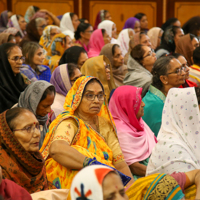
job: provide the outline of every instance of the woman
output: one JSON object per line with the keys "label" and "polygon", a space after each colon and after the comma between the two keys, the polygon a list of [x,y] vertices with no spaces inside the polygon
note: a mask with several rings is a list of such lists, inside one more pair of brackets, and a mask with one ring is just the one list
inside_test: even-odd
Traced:
{"label": "woman", "polygon": [[69,37],[62,33],[55,35],[52,39],[51,43],[48,48],[47,51],[47,53],[44,61],[43,64],[49,66],[49,67],[52,73],[58,65],[60,59],[66,50],[72,46],[72,42],[70,38],[71,37]]}
{"label": "woman", "polygon": [[1,33],[0,34],[0,45],[6,43],[12,43],[16,44],[15,36],[9,33],[3,33],[5,32]]}
{"label": "woman", "polygon": [[143,120],[145,121],[145,122],[151,129],[154,133],[156,137],[157,137],[161,124],[162,112],[165,101],[167,95],[169,90],[174,87],[178,87],[183,84],[185,83],[186,67],[182,66],[180,62],[172,56],[168,56],[166,57],[162,57],[157,60],[154,65],[152,72],[153,75],[152,84],[149,89],[149,90],[143,99],[144,104],[145,103]]}
{"label": "woman", "polygon": [[73,64],[74,63],[70,63],[68,64],[63,64],[58,66],[54,71],[51,78],[50,83],[54,85],[56,93],[55,97],[54,102],[51,107],[54,113],[51,116],[51,121],[53,121],[58,115],[64,111],[63,105],[64,105],[66,95],[73,85],[78,78],[82,76],[82,75],[77,65]]}
{"label": "woman", "polygon": [[21,15],[12,15],[12,16],[9,21],[8,24],[9,27],[14,27],[18,29],[22,38],[25,36],[26,32],[26,26],[27,24],[23,16]]}
{"label": "woman", "polygon": [[[93,77],[85,77],[85,76],[78,79],[71,88],[66,97],[64,106],[65,112],[61,113],[51,124],[43,145],[40,151],[41,151],[46,161],[47,176],[49,181],[52,181],[57,188],[70,188],[74,176],[84,167],[92,164],[93,163],[102,163],[115,168],[126,175],[131,177],[130,170],[124,161],[122,153],[115,133],[115,129],[105,101],[103,85],[101,84],[99,80]],[[132,184],[132,179],[129,184]]]}
{"label": "woman", "polygon": [[151,48],[151,42],[149,36],[144,32],[139,32],[135,34],[130,41],[129,45],[130,51],[137,45],[139,44],[147,46]]}
{"label": "woman", "polygon": [[157,27],[154,27],[150,29],[147,33],[148,37],[150,38],[152,50],[153,48],[154,50],[158,48],[160,46],[162,34],[163,34],[163,30],[161,28]]}
{"label": "woman", "polygon": [[146,33],[148,32],[148,20],[146,14],[142,13],[137,13],[134,17],[140,20],[141,30],[142,31]]}
{"label": "woman", "polygon": [[158,135],[158,142],[153,150],[147,169],[147,174],[158,173],[187,172],[194,169],[199,169],[200,167],[199,145],[197,141],[199,141],[199,123],[200,119],[199,114],[200,94],[199,88],[195,91],[195,87],[180,89],[174,88],[170,90],[165,102],[164,109],[163,107],[162,123],[161,128]]}
{"label": "woman", "polygon": [[13,15],[12,11],[4,10],[6,11],[3,11],[0,15],[0,32],[3,32],[7,27],[8,21],[11,17]]}
{"label": "woman", "polygon": [[90,58],[93,57],[98,56],[103,46],[111,42],[111,38],[110,37],[106,31],[105,29],[98,29],[94,31],[91,36],[90,41],[90,49],[88,53],[88,57]]}
{"label": "woman", "polygon": [[117,35],[117,31],[116,24],[113,22],[109,20],[105,20],[103,21],[98,25],[98,29],[105,29],[111,39],[111,43],[114,44],[118,43],[116,39]]}
{"label": "woman", "polygon": [[20,71],[23,74],[28,77],[28,79],[32,82],[39,80],[45,80],[49,82],[50,82],[51,75],[51,71],[49,67],[44,65],[42,65],[45,57],[43,50],[39,44],[35,42],[28,42],[24,44],[22,51],[23,55],[25,55],[25,61],[23,65],[21,66]]}
{"label": "woman", "polygon": [[166,29],[167,28],[170,26],[176,26],[181,27],[181,25],[180,21],[176,18],[171,18],[167,20],[161,27],[161,28],[164,32]]}
{"label": "woman", "polygon": [[59,27],[54,25],[49,25],[46,27],[45,28],[39,42],[40,45],[47,51],[53,37],[58,34],[62,32],[61,31]]}
{"label": "woman", "polygon": [[117,130],[117,134],[121,148],[127,164],[128,164],[131,171],[134,176],[134,180],[137,180],[138,177],[144,177],[146,173],[146,167],[148,163],[149,158],[154,147],[157,141],[154,134],[144,121],[141,119],[144,114],[144,108],[145,104],[142,102],[142,98],[141,96],[142,92],[142,88],[139,88],[131,86],[122,86],[117,88],[111,98],[109,105],[109,109],[112,115],[116,125]]}
{"label": "woman", "polygon": [[116,88],[116,85],[115,85],[112,71],[111,64],[108,58],[107,57],[102,55],[103,56],[100,56],[88,59],[84,64],[81,69],[81,73],[87,76],[93,76],[99,79],[103,85],[106,97],[107,102],[108,102],[110,95],[111,91]]}
{"label": "woman", "polygon": [[159,58],[163,55],[175,52],[176,46],[178,42],[178,41],[184,34],[183,30],[179,27],[175,26],[169,26],[164,32],[161,38],[161,45],[155,50],[156,52],[156,57]]}
{"label": "woman", "polygon": [[99,24],[100,23],[105,20],[111,20],[112,19],[110,14],[108,10],[100,10],[97,15],[96,18],[94,28],[94,30],[96,30]]}
{"label": "woman", "polygon": [[0,45],[0,72],[1,70],[0,77],[0,90],[1,94],[0,103],[0,113],[10,108],[15,104],[17,103],[21,92],[23,92],[27,85],[26,85],[24,80],[20,73],[20,68],[24,60],[21,49],[15,44],[10,43],[6,43],[2,45]]}
{"label": "woman", "polygon": [[8,33],[13,35],[14,36],[15,36],[16,45],[17,43],[19,45],[22,39],[21,35],[18,29],[13,27],[9,27],[11,28],[7,28],[4,32],[3,30],[3,33]]}
{"label": "woman", "polygon": [[148,90],[152,82],[152,76],[151,72],[156,59],[155,53],[147,46],[146,46],[139,44],[134,47],[130,54],[127,67],[128,67],[128,72],[125,76],[124,81],[123,80],[124,85],[131,85],[137,87],[141,87],[143,88],[142,95],[144,97]]}
{"label": "woman", "polygon": [[40,8],[36,6],[29,6],[27,9],[24,17],[26,22],[28,23],[32,20],[31,19],[36,12],[40,10]]}
{"label": "woman", "polygon": [[132,29],[136,32],[134,33],[140,32],[140,20],[134,17],[130,17],[132,18],[128,18],[125,23],[123,29],[131,28]]}
{"label": "woman", "polygon": [[100,53],[100,55],[102,55],[106,56],[109,60],[111,64],[112,70],[112,72],[114,80],[116,87],[123,85],[123,80],[127,71],[127,66],[124,65],[124,58],[122,54],[122,52],[119,45],[117,44],[106,44],[102,49]]}
{"label": "woman", "polygon": [[176,46],[176,53],[180,53],[181,54],[185,57],[187,61],[189,66],[191,66],[193,63],[192,59],[193,53],[194,50],[199,46],[199,42],[197,38],[193,35],[191,34],[187,34],[180,38]]}
{"label": "woman", "polygon": [[77,65],[78,65],[79,69],[81,69],[81,68],[85,62],[88,58],[88,57],[87,53],[83,47],[75,46],[73,46],[71,47],[66,50],[65,51],[59,62],[59,66],[60,65],[68,63],[73,63]]}
{"label": "woman", "polygon": [[74,13],[73,13],[68,12],[64,14],[62,18],[60,23],[60,27],[62,32],[67,31],[71,33],[70,36],[73,41],[74,37],[74,33],[77,29],[80,23],[80,22],[77,15]]}
{"label": "woman", "polygon": [[55,87],[51,84],[45,81],[36,81],[29,85],[21,94],[19,98],[17,107],[21,107],[29,109],[36,117],[40,125],[42,125],[43,129],[41,132],[41,137],[39,143],[39,147],[41,147],[43,143],[45,136],[47,132],[48,124],[48,115],[51,111],[51,105],[53,104],[55,96]]}
{"label": "woman", "polygon": [[88,52],[90,47],[89,42],[91,35],[93,32],[93,27],[88,23],[80,23],[75,33],[76,44],[79,45],[84,48],[86,52]]}

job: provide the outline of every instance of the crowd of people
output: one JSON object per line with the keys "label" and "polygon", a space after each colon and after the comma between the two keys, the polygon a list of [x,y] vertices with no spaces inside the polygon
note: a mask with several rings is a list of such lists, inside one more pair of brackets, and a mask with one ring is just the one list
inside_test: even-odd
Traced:
{"label": "crowd of people", "polygon": [[32,200],[46,199],[51,200],[127,200],[150,199],[200,199],[200,162],[198,138],[200,139],[200,36],[200,17],[196,16],[188,20],[183,26],[177,18],[170,18],[160,27],[153,27],[149,29],[147,16],[143,13],[138,13],[134,16],[127,19],[122,30],[117,33],[117,24],[112,21],[112,14],[107,10],[101,10],[97,15],[94,26],[90,24],[88,19],[79,19],[77,14],[68,12],[63,15],[57,16],[47,10],[34,6],[29,6],[24,16],[7,11],[2,12],[0,16],[0,199]]}

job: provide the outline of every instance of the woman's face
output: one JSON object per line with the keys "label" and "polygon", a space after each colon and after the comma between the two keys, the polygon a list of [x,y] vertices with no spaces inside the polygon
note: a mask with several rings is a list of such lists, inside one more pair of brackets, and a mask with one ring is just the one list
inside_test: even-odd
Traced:
{"label": "woman's face", "polygon": [[47,26],[47,23],[45,19],[44,20],[43,19],[37,27],[38,33],[41,37],[42,36],[44,28]]}
{"label": "woman's face", "polygon": [[20,15],[18,22],[19,25],[22,31],[25,31],[26,30],[26,26],[27,24],[24,18],[25,17],[21,17]]}
{"label": "woman's face", "polygon": [[112,20],[112,18],[109,12],[106,12],[105,15],[105,20]]}
{"label": "woman's face", "polygon": [[141,34],[140,44],[147,46],[151,48],[151,44],[150,39],[146,34]]}
{"label": "woman's face", "polygon": [[108,64],[104,61],[105,72],[106,74],[106,78],[109,82],[110,78],[110,68],[109,64]]}
{"label": "woman's face", "polygon": [[45,58],[45,56],[43,52],[43,50],[40,46],[36,51],[33,57],[33,61],[32,61],[34,65],[42,65]]}
{"label": "woman's face", "polygon": [[84,38],[84,39],[89,41],[92,33],[93,33],[93,28],[94,27],[90,26],[83,32],[81,32],[81,37]]}
{"label": "woman's face", "polygon": [[123,65],[124,63],[124,57],[123,57],[121,49],[119,47],[115,47],[115,49],[113,57],[113,67],[117,68]]}
{"label": "woman's face", "polygon": [[106,200],[128,200],[128,196],[126,195],[124,187],[120,178],[117,174],[113,173],[110,173],[106,175],[103,181],[102,187],[103,191],[103,199]]}
{"label": "woman's face", "polygon": [[140,21],[141,29],[143,30],[148,29],[148,23],[147,16],[146,15],[142,17]]}
{"label": "woman's face", "polygon": [[177,28],[177,31],[174,37],[175,46],[176,45],[177,45],[179,39],[183,36],[184,36],[184,32],[183,31],[180,27],[178,30]]}
{"label": "woman's face", "polygon": [[106,45],[107,44],[111,42],[111,38],[109,36],[106,31],[105,31],[103,35],[104,44]]}
{"label": "woman's face", "polygon": [[137,118],[138,119],[144,115],[144,110],[145,104],[142,100],[140,106],[140,107],[136,116]]}
{"label": "woman's face", "polygon": [[66,43],[65,50],[66,50],[71,47],[73,46],[72,39],[68,36],[66,36]]}
{"label": "woman's face", "polygon": [[78,61],[77,65],[78,64],[79,69],[81,69],[81,68],[85,62],[88,58],[88,57],[87,53],[82,52],[79,57]]}
{"label": "woman's face", "polygon": [[158,37],[157,45],[156,49],[159,45],[160,46],[162,36],[163,32],[163,30],[160,30]]}
{"label": "woman's face", "polygon": [[23,56],[22,52],[20,48],[16,46],[16,47],[13,48],[10,52],[8,56],[8,60],[11,66],[12,70],[15,75],[19,73],[20,73],[20,69],[23,63]]}
{"label": "woman's face", "polygon": [[101,108],[102,105],[104,101],[98,99],[97,96],[95,96],[94,100],[88,100],[89,97],[93,95],[98,95],[100,96],[104,95],[104,93],[101,86],[98,82],[95,81],[90,83],[86,86],[85,91],[82,98],[81,102],[78,108],[77,107],[77,111],[83,114],[88,115],[96,115],[100,112]]}
{"label": "woman's face", "polygon": [[52,40],[52,38],[56,35],[60,33],[59,29],[55,28],[51,28],[50,35],[50,40]]}
{"label": "woman's face", "polygon": [[186,72],[185,76],[185,79],[189,79],[189,70],[191,69],[189,69],[187,61],[184,56],[179,56],[178,59],[182,66],[186,68],[185,74]]}
{"label": "woman's face", "polygon": [[117,36],[117,31],[116,24],[113,24],[112,29],[112,38],[116,38]]}
{"label": "woman's face", "polygon": [[78,26],[80,23],[80,22],[77,15],[73,15],[72,19],[72,23],[75,30],[76,31]]}
{"label": "woman's face", "polygon": [[134,29],[135,33],[140,32],[141,28],[140,27],[140,23],[141,22],[137,21],[135,23]]}
{"label": "woman's face", "polygon": [[82,74],[79,69],[76,68],[74,71],[74,73],[72,77],[70,77],[70,80],[72,87],[73,85],[77,79],[81,77],[82,75]]}
{"label": "woman's face", "polygon": [[51,112],[51,105],[53,104],[55,96],[54,92],[49,93],[51,94],[47,94],[46,98],[39,103],[37,108],[36,113],[38,116],[42,116],[43,117],[47,115],[47,114]]}
{"label": "woman's face", "polygon": [[179,20],[177,20],[174,24],[173,22],[173,26],[176,26],[181,27],[181,24]]}
{"label": "woman's face", "polygon": [[15,136],[20,144],[21,144],[26,151],[31,153],[39,151],[39,147],[40,135],[40,130],[35,127],[36,125],[38,126],[39,124],[34,114],[28,111],[24,111],[26,112],[21,113],[18,117],[14,119],[13,123],[17,125],[14,128],[14,130],[17,129],[21,129],[34,127],[30,133],[25,130],[24,130],[13,131]]}
{"label": "woman's face", "polygon": [[199,42],[197,38],[195,36],[192,40],[192,42],[193,50],[195,50],[198,46],[199,48]]}

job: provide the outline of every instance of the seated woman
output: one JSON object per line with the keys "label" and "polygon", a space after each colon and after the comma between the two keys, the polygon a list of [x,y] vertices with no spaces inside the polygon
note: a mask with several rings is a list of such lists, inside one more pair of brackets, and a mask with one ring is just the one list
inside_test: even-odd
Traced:
{"label": "seated woman", "polygon": [[197,38],[196,36],[195,38],[195,36],[191,34],[187,34],[187,35],[182,36],[177,43],[175,52],[181,54],[185,57],[187,61],[189,66],[191,66],[193,63],[192,58],[194,49],[195,50],[198,46],[199,48],[199,42]]}
{"label": "seated woman", "polygon": [[73,46],[71,47],[66,50],[65,51],[61,58],[59,62],[59,66],[60,65],[68,63],[73,63],[77,65],[78,65],[78,66],[80,70],[82,66],[88,58],[88,57],[87,53],[83,47],[75,46]]}
{"label": "seated woman", "polygon": [[200,88],[195,89],[193,86],[188,88],[178,89],[176,88],[170,89],[169,93],[167,96],[163,110],[162,119],[162,123],[161,128],[158,134],[158,142],[152,152],[147,169],[147,174],[160,173],[187,172],[196,169],[200,169],[200,165],[199,144],[198,142],[200,138],[199,133],[199,124],[200,118],[199,114],[200,94]]}
{"label": "seated woman", "polygon": [[162,57],[157,60],[154,65],[152,72],[153,76],[152,81],[152,83],[149,89],[149,90],[143,99],[144,104],[145,103],[143,120],[144,120],[154,133],[157,138],[158,133],[160,129],[162,118],[162,112],[166,97],[168,93],[169,89],[173,88],[174,87],[178,87],[183,84],[185,83],[186,67],[182,66],[180,62],[172,56],[168,56],[166,57]]}
{"label": "seated woman", "polygon": [[95,31],[98,27],[99,23],[100,23],[105,20],[112,20],[110,13],[108,10],[100,10],[97,14],[95,22],[94,29]]}
{"label": "seated woman", "polygon": [[23,55],[25,55],[25,61],[23,65],[22,66],[21,65],[20,72],[29,78],[29,80],[33,82],[39,80],[45,80],[49,82],[51,77],[51,71],[49,67],[44,65],[42,65],[45,57],[43,50],[39,44],[35,42],[28,42],[24,44],[22,51]]}
{"label": "seated woman", "polygon": [[91,36],[90,41],[90,49],[88,53],[88,57],[90,58],[92,57],[99,56],[99,54],[103,46],[111,42],[111,38],[110,37],[106,31],[105,29],[98,29],[94,31]]}
{"label": "seated woman", "polygon": [[157,27],[154,27],[150,29],[147,33],[147,34],[150,39],[151,44],[151,48],[155,50],[156,49],[160,46],[162,34],[163,34],[163,30],[161,28]]}
{"label": "seated woman", "polygon": [[46,26],[40,39],[39,44],[47,51],[49,46],[51,43],[53,37],[57,34],[61,33],[61,31],[59,27],[54,25],[49,25],[47,26]]}
{"label": "seated woman", "polygon": [[105,29],[111,39],[111,43],[114,44],[118,43],[116,39],[117,35],[117,31],[116,24],[113,22],[109,20],[105,20],[103,21],[98,25],[98,29]]}
{"label": "seated woman", "polygon": [[65,51],[66,50],[72,46],[72,42],[70,38],[71,37],[69,37],[62,33],[59,34],[56,34],[52,39],[51,43],[48,48],[47,51],[47,53],[44,61],[43,64],[49,66],[49,67],[52,73],[59,64],[59,61]]}
{"label": "seated woman", "polygon": [[131,86],[122,86],[117,88],[111,98],[109,104],[109,109],[112,115],[116,125],[117,130],[117,134],[122,151],[125,158],[126,163],[128,164],[131,171],[134,176],[134,180],[137,180],[138,176],[140,177],[144,177],[146,173],[146,167],[153,148],[157,141],[153,133],[146,123],[141,119],[144,114],[144,109],[145,105],[142,101],[142,97],[141,96],[142,92],[142,88],[139,88]]}
{"label": "seated woman", "polygon": [[1,113],[6,110],[11,108],[13,105],[17,103],[21,92],[25,91],[24,90],[27,86],[24,79],[20,73],[20,68],[22,64],[24,59],[22,53],[22,52],[18,45],[10,43],[6,43],[2,45],[0,45],[0,91],[1,95],[0,100],[0,113]]}
{"label": "seated woman", "polygon": [[76,38],[75,44],[79,46],[79,45],[84,48],[86,52],[88,52],[90,47],[89,40],[90,42],[90,38],[93,32],[93,28],[91,24],[87,23],[80,23],[75,33],[75,40]]}
{"label": "seated woman", "polygon": [[[54,183],[57,188],[70,188],[73,178],[82,168],[91,164],[97,161],[115,168],[126,175],[132,177],[130,170],[125,162],[120,148],[115,130],[114,124],[109,113],[105,100],[104,90],[103,86],[97,78],[84,76],[78,79],[67,94],[64,106],[65,111],[52,122],[49,128],[49,132],[46,137],[42,147],[40,150],[46,160],[46,167],[48,180]],[[129,184],[133,184],[133,179],[132,179]]]}
{"label": "seated woman", "polygon": [[51,116],[51,121],[53,121],[60,113],[64,111],[63,104],[64,106],[65,99],[68,92],[71,88],[77,79],[82,76],[82,75],[77,65],[73,64],[74,63],[71,63],[67,64],[63,64],[58,66],[54,71],[51,78],[50,83],[54,85],[56,93],[55,97],[54,102],[51,107],[54,113]]}
{"label": "seated woman", "polygon": [[122,54],[122,52],[119,45],[117,44],[106,44],[102,49],[100,53],[100,55],[102,55],[106,56],[109,60],[111,64],[112,70],[112,72],[114,80],[116,87],[123,85],[123,80],[127,72],[127,66],[124,65],[124,58]]}
{"label": "seated woman", "polygon": [[151,72],[156,59],[155,53],[147,46],[146,46],[139,44],[140,45],[136,45],[131,52],[128,62],[128,72],[125,76],[124,81],[123,80],[124,85],[131,85],[137,87],[141,87],[143,88],[142,95],[144,97],[148,90],[152,82],[152,76]]}
{"label": "seated woman", "polygon": [[141,28],[140,26],[141,31],[142,31],[146,33],[148,32],[148,20],[146,14],[142,13],[137,13],[134,17],[140,20],[140,24]]}
{"label": "seated woman", "polygon": [[0,33],[0,45],[6,43],[12,43],[16,44],[15,36],[10,33],[6,33],[2,32],[4,33]]}
{"label": "seated woman", "polygon": [[11,28],[7,28],[4,32],[4,33],[8,33],[13,35],[14,36],[15,36],[16,45],[17,43],[19,45],[22,39],[21,35],[18,29],[13,27],[9,27]]}
{"label": "seated woman", "polygon": [[176,18],[169,18],[161,27],[162,30],[165,31],[167,27],[168,28],[170,26],[174,26],[181,27],[181,25],[180,21]]}
{"label": "seated woman", "polygon": [[41,137],[39,143],[39,147],[41,147],[43,143],[43,141],[47,132],[48,126],[48,115],[51,111],[51,105],[53,104],[55,96],[55,87],[51,84],[45,81],[36,81],[29,85],[21,94],[18,102],[17,107],[21,107],[29,109],[36,117],[39,123],[43,128],[41,132]]}
{"label": "seated woman", "polygon": [[81,73],[87,76],[93,76],[99,79],[103,85],[104,89],[104,94],[105,92],[107,102],[108,102],[110,95],[111,91],[116,88],[116,86],[114,82],[113,74],[111,66],[109,59],[105,56],[101,55],[103,56],[100,56],[88,59],[84,64],[81,69]]}
{"label": "seated woman", "polygon": [[123,29],[125,29],[129,28],[133,29],[135,33],[136,33],[140,32],[141,28],[140,30],[140,20],[134,17],[131,17],[127,19],[124,25]]}

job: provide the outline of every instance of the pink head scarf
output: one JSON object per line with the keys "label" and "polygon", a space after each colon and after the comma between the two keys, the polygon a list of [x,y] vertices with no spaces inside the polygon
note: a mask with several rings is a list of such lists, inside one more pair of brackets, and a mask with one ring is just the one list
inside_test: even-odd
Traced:
{"label": "pink head scarf", "polygon": [[142,99],[141,96],[142,92],[142,88],[138,88],[133,86],[122,86],[117,88],[114,93],[111,99],[109,104],[109,108],[115,122],[117,129],[117,133],[119,140],[120,145],[126,161],[128,165],[130,165],[136,162],[142,161],[149,157],[151,153],[153,148],[157,142],[153,132],[150,129],[142,119],[141,116],[138,120],[136,116],[139,110]]}
{"label": "pink head scarf", "polygon": [[88,57],[90,58],[92,57],[99,56],[101,50],[104,45],[104,43],[102,31],[101,29],[98,29],[94,31],[91,36],[90,41],[90,49],[88,53]]}

